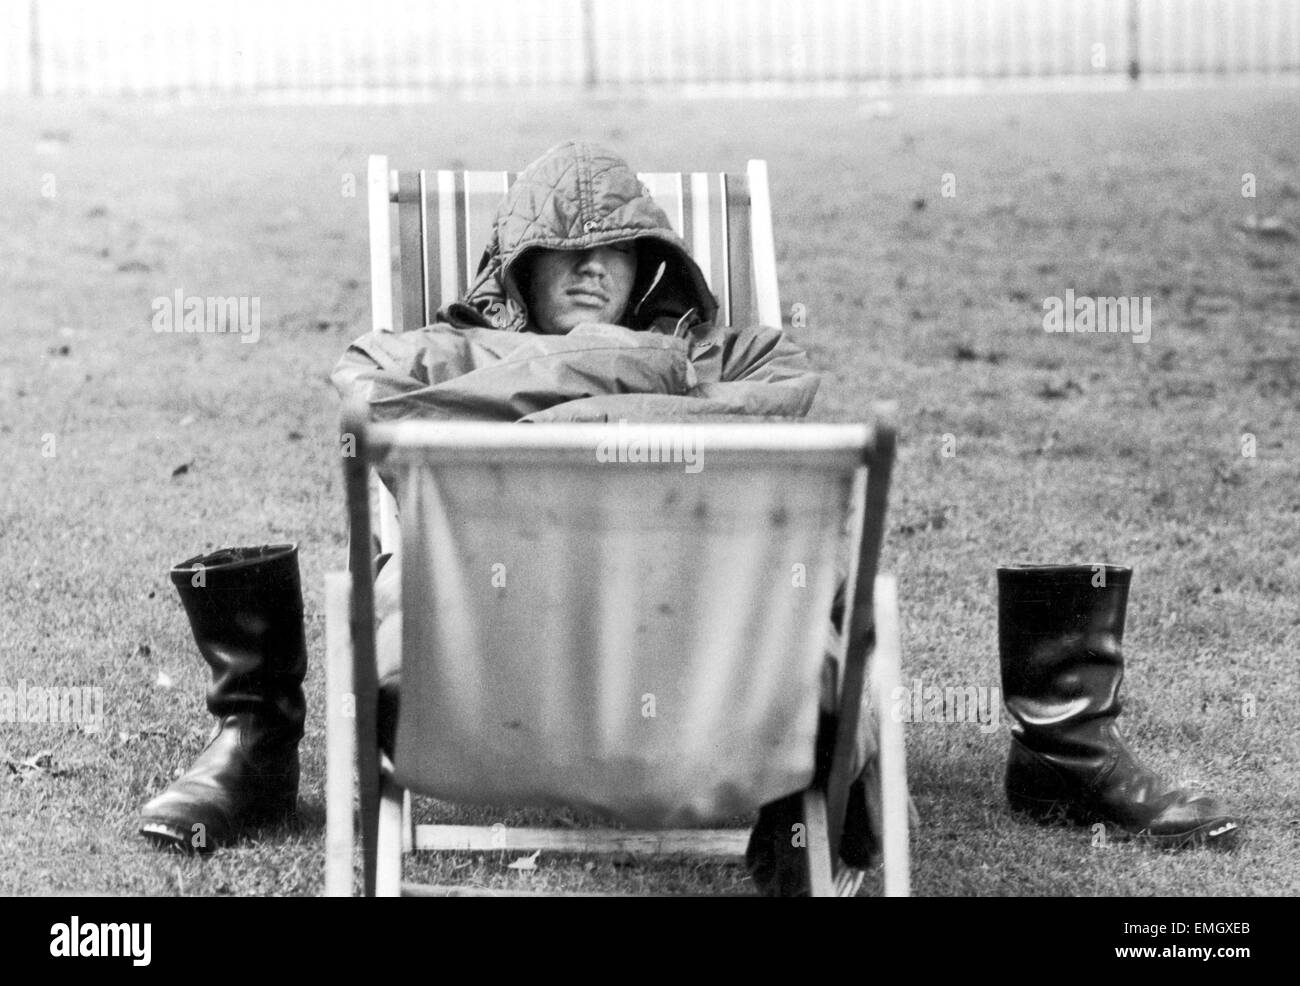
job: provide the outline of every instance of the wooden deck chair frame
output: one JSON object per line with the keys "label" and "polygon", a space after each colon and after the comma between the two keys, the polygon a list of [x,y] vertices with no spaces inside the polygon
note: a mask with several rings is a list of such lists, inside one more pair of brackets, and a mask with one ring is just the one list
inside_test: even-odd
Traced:
{"label": "wooden deck chair frame", "polygon": [[[744,853],[744,830],[637,833],[620,830],[560,831],[411,825],[409,796],[397,795],[378,770],[375,724],[372,509],[377,513],[381,551],[397,542],[395,505],[366,468],[377,441],[356,408],[343,426],[356,444],[345,461],[351,530],[349,557],[351,574],[333,573],[327,579],[328,708],[327,895],[348,895],[352,889],[353,837],[352,794],[354,757],[360,788],[364,894],[401,892],[400,867],[377,868],[380,842],[418,849],[692,852],[735,857]],[[845,613],[851,628],[839,690],[841,713],[827,796],[808,791],[804,804],[812,833],[825,832],[825,853],[813,852],[812,893],[832,896],[830,846],[837,845],[845,812],[852,748],[873,640],[872,691],[878,703],[886,896],[909,893],[906,777],[901,729],[882,698],[892,694],[900,673],[894,582],[885,575],[874,583],[894,444],[892,422],[882,421],[870,448],[859,559],[859,590]],[[393,331],[390,206],[398,205],[400,291],[405,328],[426,325],[438,307],[463,293],[474,272],[472,262],[490,228],[493,211],[513,174],[472,172],[389,172],[386,157],[372,156],[368,175],[373,320],[375,331]],[[750,161],[745,174],[644,174],[640,176],[694,252],[722,305],[721,316],[731,322],[781,326],[765,161]]]}
{"label": "wooden deck chair frame", "polygon": [[[557,425],[518,429],[495,422],[468,426],[474,437],[446,436],[449,426],[427,423],[368,424],[365,406],[349,408],[343,426],[355,454],[344,459],[349,519],[352,525],[351,573],[334,573],[327,580],[328,722],[327,892],[348,893],[352,880],[352,767],[354,755],[360,780],[364,891],[368,895],[460,894],[465,888],[421,887],[402,883],[401,857],[403,849],[546,850],[561,852],[637,852],[735,857],[743,854],[744,830],[633,831],[618,829],[543,830],[410,824],[404,790],[383,770],[376,740],[377,695],[372,557],[368,549],[370,528],[369,471],[396,450],[414,448],[434,462],[439,451],[487,448],[524,457],[538,450],[553,451],[575,429],[616,427]],[[828,430],[857,430],[861,436],[853,447],[860,456],[855,508],[860,519],[846,608],[847,629],[840,676],[831,693],[838,720],[826,786],[802,793],[812,895],[834,896],[856,890],[852,872],[842,866],[838,875],[831,846],[838,846],[843,827],[868,670],[872,674],[879,742],[886,894],[906,895],[908,804],[900,722],[891,714],[889,701],[900,678],[896,592],[889,576],[876,576],[895,439],[888,417],[870,431],[862,426],[786,425],[787,434],[774,441],[758,435],[759,424],[714,425],[733,432],[709,439],[710,452],[727,447],[727,438],[759,447],[765,454],[798,453]]]}

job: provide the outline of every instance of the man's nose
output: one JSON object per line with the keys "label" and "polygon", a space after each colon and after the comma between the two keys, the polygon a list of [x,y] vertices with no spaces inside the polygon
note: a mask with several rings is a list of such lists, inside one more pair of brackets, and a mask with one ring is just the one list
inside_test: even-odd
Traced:
{"label": "man's nose", "polygon": [[603,248],[591,248],[582,251],[577,263],[576,268],[579,273],[601,276],[607,274],[606,256]]}

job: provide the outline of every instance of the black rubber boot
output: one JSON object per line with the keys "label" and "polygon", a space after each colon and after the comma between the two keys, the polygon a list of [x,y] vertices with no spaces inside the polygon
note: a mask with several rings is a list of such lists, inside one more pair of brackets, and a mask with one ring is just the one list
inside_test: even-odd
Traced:
{"label": "black rubber boot", "polygon": [[191,852],[209,851],[233,841],[246,826],[281,820],[295,811],[299,776],[298,743],[304,733],[305,701],[302,686],[307,664],[296,544],[225,549],[180,563],[170,572],[188,614],[195,640],[214,677],[206,697],[209,710],[219,720],[213,736],[188,771],[143,808],[140,832],[160,846]]}
{"label": "black rubber boot", "polygon": [[1004,702],[1012,718],[1012,739],[1005,786],[1011,808],[1041,820],[1066,819],[1082,824],[1102,823],[1169,849],[1200,845],[1227,849],[1236,844],[1242,824],[1219,807],[1212,798],[1178,788],[1138,762],[1123,741],[1117,727],[1123,671],[1122,642],[1131,568],[1108,565],[999,567],[999,636]]}

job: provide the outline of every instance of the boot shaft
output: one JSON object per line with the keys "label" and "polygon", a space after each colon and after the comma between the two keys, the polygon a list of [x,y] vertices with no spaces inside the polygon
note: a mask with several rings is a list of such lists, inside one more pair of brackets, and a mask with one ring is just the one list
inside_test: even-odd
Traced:
{"label": "boot shaft", "polygon": [[1101,742],[1121,709],[1119,694],[1123,676],[1122,644],[1131,574],[1130,568],[1110,565],[1073,565],[1065,566],[1009,566],[998,568],[999,602],[999,645],[1004,701],[1012,717],[1012,733],[1032,748],[1070,736],[1085,747]]}
{"label": "boot shaft", "polygon": [[1091,565],[1001,566],[998,570],[999,611],[999,643],[1002,652],[1019,652],[1041,640],[1076,634],[1088,637],[1102,636],[1113,637],[1115,647],[1121,646],[1132,571],[1129,567],[1099,564]]}
{"label": "boot shaft", "polygon": [[300,616],[303,609],[297,547],[294,543],[262,546],[225,548],[185,560],[171,568],[170,576],[188,612],[204,619],[219,619],[222,613],[262,608],[270,612],[297,612]]}
{"label": "boot shaft", "polygon": [[279,720],[291,731],[300,732],[306,711],[301,686],[307,668],[301,588],[296,545],[282,545],[229,548],[191,558],[173,567],[170,574],[190,620],[195,642],[214,675],[206,698],[210,713],[221,717],[249,712]]}

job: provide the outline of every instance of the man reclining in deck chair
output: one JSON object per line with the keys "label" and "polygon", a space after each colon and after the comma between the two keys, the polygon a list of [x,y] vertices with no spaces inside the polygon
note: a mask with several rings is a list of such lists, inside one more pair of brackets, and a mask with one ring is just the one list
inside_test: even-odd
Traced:
{"label": "man reclining in deck chair", "polygon": [[[571,142],[556,147],[522,172],[501,205],[480,274],[465,298],[439,313],[437,324],[415,332],[369,334],[350,346],[332,376],[344,397],[364,396],[377,420],[410,417],[507,421],[646,421],[698,415],[804,416],[820,382],[803,351],[776,330],[713,325],[717,306],[698,267],[626,162],[601,147]],[[1005,701],[1015,720],[1006,788],[1015,807],[1051,818],[1063,812],[1148,836],[1163,845],[1233,845],[1240,825],[1210,798],[1172,785],[1134,759],[1116,730],[1123,663],[1119,651],[1129,570],[1106,565],[1105,591],[1094,592],[1097,566],[1033,566],[999,571]],[[280,816],[295,804],[304,707],[301,686],[306,664],[295,553],[291,546],[231,549],[183,562],[172,571],[200,648],[215,672],[207,703],[221,725],[192,768],[144,809],[141,832],[163,845],[187,850],[225,845],[245,826]],[[805,878],[799,854],[790,852],[790,825],[799,819],[797,795],[764,807],[749,844],[748,862],[762,891],[798,894]],[[382,568],[375,584],[383,718],[391,742],[400,654],[397,564]],[[875,851],[868,786],[859,778],[852,791],[840,856],[852,868],[867,866]]]}
{"label": "man reclining in deck chair", "polygon": [[[776,328],[728,328],[714,323],[718,307],[697,264],[630,167],[612,152],[590,144],[569,142],[554,148],[520,174],[501,204],[477,279],[465,297],[439,313],[435,325],[406,333],[372,333],[353,343],[334,372],[334,382],[344,397],[364,396],[377,419],[419,418],[511,421],[659,421],[687,416],[805,416],[820,384],[804,352]],[[789,895],[803,891],[802,853],[790,849],[792,825],[802,820],[798,794],[765,807],[750,842],[749,864],[762,890]],[[375,584],[381,690],[381,733],[390,745],[395,724],[401,641],[397,563],[383,566]],[[866,867],[876,850],[860,779],[840,853],[852,868]]]}
{"label": "man reclining in deck chair", "polygon": [[559,145],[520,174],[502,204],[478,276],[465,298],[440,311],[436,325],[403,333],[375,332],[353,343],[334,372],[334,382],[344,396],[365,395],[376,420],[410,417],[513,421],[608,421],[719,414],[805,416],[820,384],[804,352],[774,328],[737,329],[713,324],[718,307],[698,266],[630,168],[610,152],[582,143]]}

